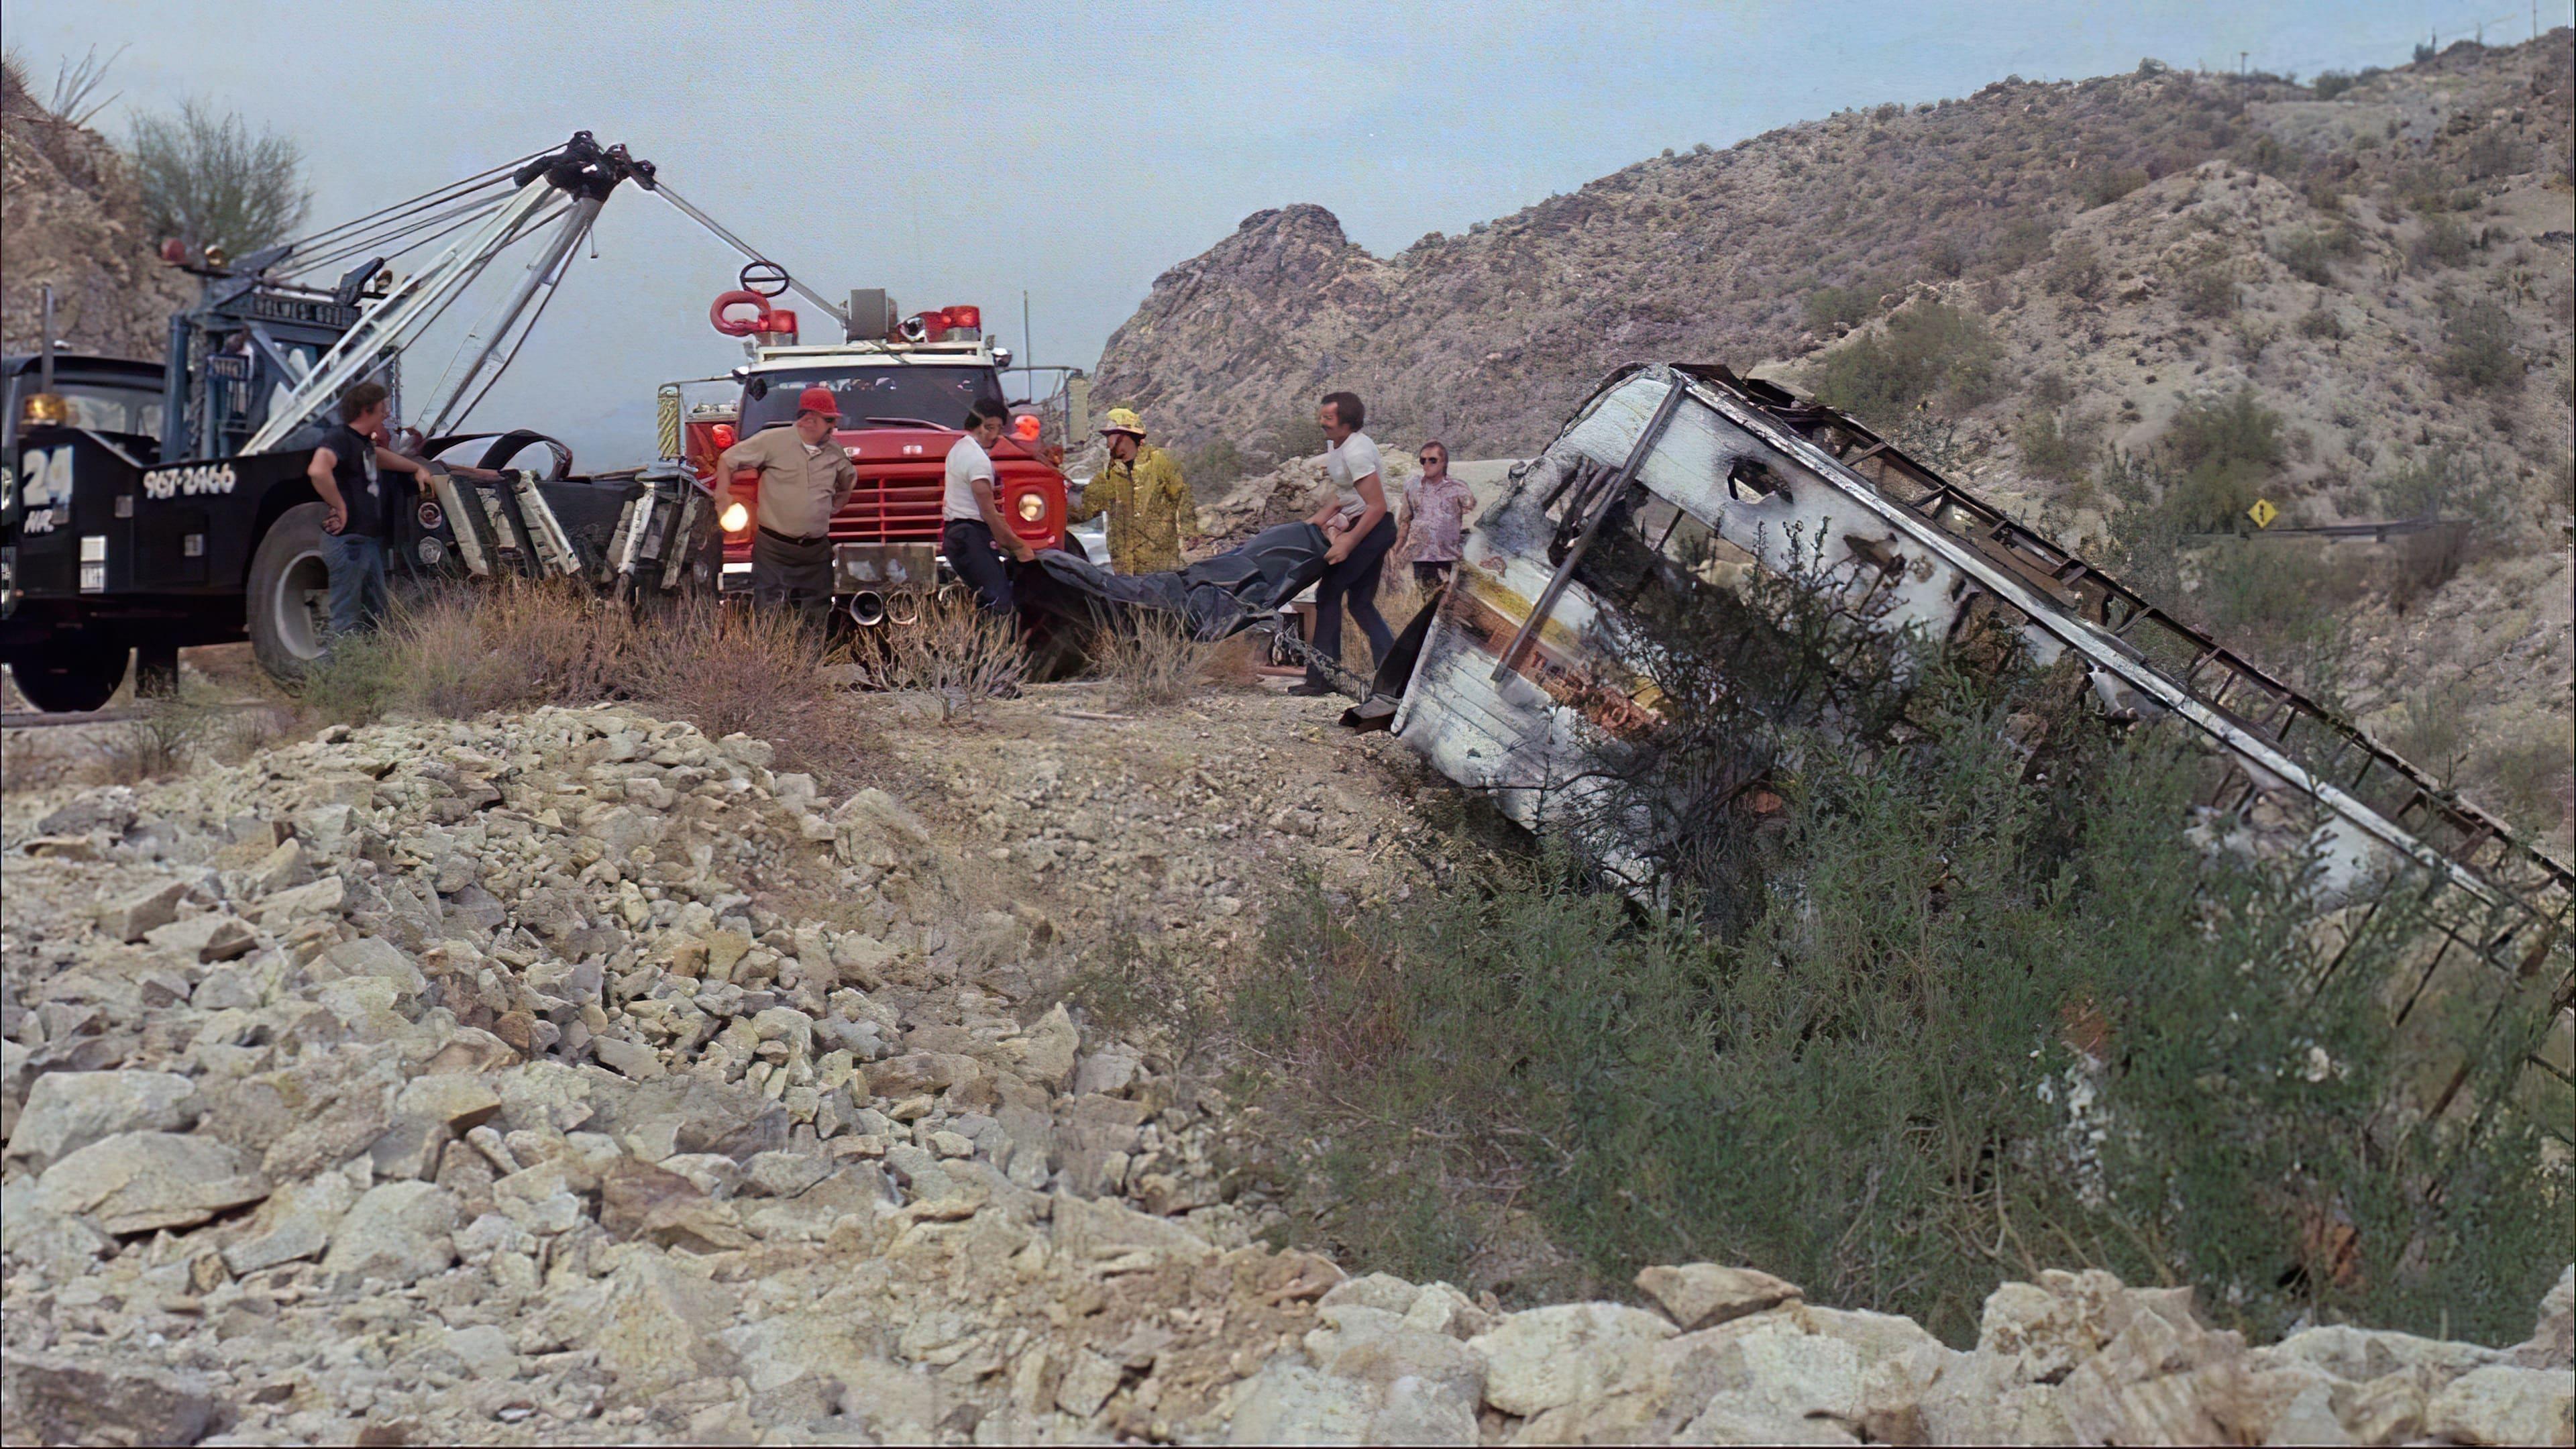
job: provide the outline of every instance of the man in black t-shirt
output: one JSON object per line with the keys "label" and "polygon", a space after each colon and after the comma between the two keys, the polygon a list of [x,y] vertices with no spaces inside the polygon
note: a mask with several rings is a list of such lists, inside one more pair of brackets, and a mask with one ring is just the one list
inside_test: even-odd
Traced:
{"label": "man in black t-shirt", "polygon": [[[387,387],[372,381],[354,385],[339,401],[340,425],[324,437],[308,467],[308,478],[327,509],[323,552],[329,575],[329,628],[334,637],[372,626],[387,605],[386,550],[395,511],[404,501],[379,479],[383,469],[410,473],[423,494],[431,488],[432,470],[424,460],[407,457],[374,442],[386,425],[389,408]],[[459,468],[458,472],[484,477],[496,476],[482,470]]]}

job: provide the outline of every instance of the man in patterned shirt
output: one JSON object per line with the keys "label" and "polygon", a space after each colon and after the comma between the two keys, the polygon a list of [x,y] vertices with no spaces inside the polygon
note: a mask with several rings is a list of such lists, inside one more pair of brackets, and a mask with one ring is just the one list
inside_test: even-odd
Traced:
{"label": "man in patterned shirt", "polygon": [[1177,464],[1168,451],[1145,443],[1141,418],[1129,408],[1110,409],[1100,431],[1107,440],[1111,459],[1068,506],[1068,520],[1080,523],[1106,513],[1112,568],[1119,574],[1132,575],[1181,569],[1184,541],[1195,541],[1197,530],[1194,500]]}
{"label": "man in patterned shirt", "polygon": [[1406,485],[1402,499],[1402,516],[1393,553],[1403,557],[1411,545],[1412,569],[1417,586],[1427,591],[1448,580],[1460,556],[1465,522],[1475,500],[1466,485],[1447,474],[1448,453],[1444,442],[1426,442],[1419,451],[1420,476]]}

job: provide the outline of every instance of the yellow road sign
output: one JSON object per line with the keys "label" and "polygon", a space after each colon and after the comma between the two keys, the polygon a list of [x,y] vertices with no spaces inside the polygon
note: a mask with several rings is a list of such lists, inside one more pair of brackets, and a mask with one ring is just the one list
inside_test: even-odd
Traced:
{"label": "yellow road sign", "polygon": [[2258,528],[2267,528],[2279,515],[2278,509],[2267,499],[2258,498],[2248,509],[2247,513]]}

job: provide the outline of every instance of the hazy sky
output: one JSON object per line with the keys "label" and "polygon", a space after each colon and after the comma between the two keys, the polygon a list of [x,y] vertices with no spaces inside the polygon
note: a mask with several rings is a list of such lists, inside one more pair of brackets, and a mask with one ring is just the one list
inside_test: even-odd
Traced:
{"label": "hazy sky", "polygon": [[[1230,4],[1010,5],[575,3],[265,0],[258,4],[0,0],[0,31],[44,91],[60,58],[119,47],[103,129],[121,138],[128,113],[200,96],[294,137],[308,159],[315,225],[339,221],[589,129],[656,162],[675,186],[826,294],[882,284],[909,310],[971,301],[1025,358],[1087,366],[1162,270],[1205,249],[1253,211],[1305,200],[1333,210],[1354,240],[1380,253],[1514,210],[1669,147],[1719,144],[1849,106],[1961,96],[2009,73],[2055,79],[2129,70],[2140,58],[2296,73],[2402,62],[2427,32],[2516,42],[2530,34],[2532,0],[2216,0],[2116,4],[1922,0],[1885,4]],[[588,467],[643,460],[656,381],[719,373],[739,360],[738,345],[709,331],[704,311],[739,263],[658,200],[622,190],[600,220],[597,262],[584,259],[478,425],[534,425],[572,440]],[[2544,0],[2539,25],[2567,24],[2572,0]],[[1021,337],[1021,290],[1031,294],[1034,338]]]}

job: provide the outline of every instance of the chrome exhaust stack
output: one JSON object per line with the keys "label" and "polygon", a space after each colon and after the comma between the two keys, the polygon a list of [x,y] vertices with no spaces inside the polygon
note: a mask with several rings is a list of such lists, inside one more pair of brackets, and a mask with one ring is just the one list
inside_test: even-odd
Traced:
{"label": "chrome exhaust stack", "polygon": [[884,623],[888,614],[886,596],[874,590],[861,590],[850,596],[846,609],[855,624],[863,628],[876,628]]}
{"label": "chrome exhaust stack", "polygon": [[922,600],[919,594],[912,591],[903,591],[892,594],[887,601],[886,616],[890,622],[898,626],[907,627],[917,624],[921,617]]}

